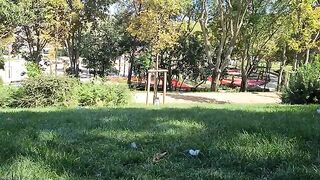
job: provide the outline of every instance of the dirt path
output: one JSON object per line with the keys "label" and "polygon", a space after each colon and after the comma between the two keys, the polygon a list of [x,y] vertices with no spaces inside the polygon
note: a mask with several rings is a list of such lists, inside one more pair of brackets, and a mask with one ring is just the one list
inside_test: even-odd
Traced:
{"label": "dirt path", "polygon": [[[208,92],[210,93],[168,93],[166,99],[166,103],[172,104],[175,103],[205,103],[228,104],[270,104],[281,103],[280,97],[278,93],[269,92],[263,93],[264,92],[250,93],[214,93]],[[136,92],[133,96],[133,102],[138,103],[146,103],[146,92]],[[149,99],[149,103],[152,103],[152,98],[153,94],[151,94]],[[162,92],[159,96],[162,103]]]}

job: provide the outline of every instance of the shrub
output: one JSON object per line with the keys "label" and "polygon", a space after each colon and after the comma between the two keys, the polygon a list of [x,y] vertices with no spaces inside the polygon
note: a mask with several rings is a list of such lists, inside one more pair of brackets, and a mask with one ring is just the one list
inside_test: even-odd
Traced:
{"label": "shrub", "polygon": [[40,76],[39,76],[29,78],[24,82],[23,82],[22,86],[19,90],[15,92],[14,97],[13,104],[10,106],[17,107],[34,107],[57,106],[69,106],[77,104],[75,101],[76,97],[75,90],[79,83],[76,79],[65,77]]}
{"label": "shrub", "polygon": [[15,93],[19,90],[18,89],[17,87],[9,86],[0,86],[0,107],[4,108],[6,107],[10,107],[13,102]]}
{"label": "shrub", "polygon": [[[0,51],[0,69],[4,69],[5,66],[5,60]],[[0,50],[1,51],[1,50]]]}
{"label": "shrub", "polygon": [[125,85],[114,84],[108,83],[104,83],[102,84],[82,84],[78,91],[78,99],[79,105],[84,106],[103,106],[122,105],[128,103],[129,94],[129,90],[127,86]]}
{"label": "shrub", "polygon": [[306,65],[298,69],[296,73],[292,76],[289,82],[289,87],[285,89],[285,90],[282,96],[283,103],[298,104],[320,103],[320,80],[319,82],[320,74],[320,62],[314,62],[314,63]]}
{"label": "shrub", "polygon": [[33,62],[27,62],[26,67],[28,77],[35,77],[41,75],[42,73],[41,69],[39,65]]}
{"label": "shrub", "polygon": [[0,78],[0,87],[4,85],[4,82],[1,76]]}
{"label": "shrub", "polygon": [[0,87],[0,107],[20,107],[24,108],[33,107],[60,106],[105,106],[122,105],[128,103],[129,93],[129,88],[125,85],[107,83],[97,84],[81,84],[78,79],[66,77],[38,76],[26,79],[20,87],[4,86]]}

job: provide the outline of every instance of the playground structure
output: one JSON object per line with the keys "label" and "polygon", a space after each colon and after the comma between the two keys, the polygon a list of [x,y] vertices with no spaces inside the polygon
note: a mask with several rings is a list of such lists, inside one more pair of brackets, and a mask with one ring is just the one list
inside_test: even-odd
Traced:
{"label": "playground structure", "polygon": [[147,88],[146,105],[150,104],[149,103],[149,97],[150,93],[151,81],[152,74],[155,74],[155,79],[153,91],[154,91],[153,102],[154,105],[159,103],[160,102],[158,96],[158,81],[159,73],[164,73],[163,84],[163,104],[165,104],[165,100],[167,88],[166,86],[167,84],[167,76],[168,70],[164,69],[150,69],[152,70],[148,70]]}
{"label": "playground structure", "polygon": [[[207,77],[207,78],[201,86],[194,86],[199,83],[186,79],[181,80],[178,76],[169,78],[172,80],[169,83],[167,80],[168,70],[164,69],[157,70],[156,68],[147,71],[145,78],[141,77],[137,78],[136,82],[136,86],[142,90],[148,91],[147,102],[149,99],[150,91],[154,91],[153,102],[155,104],[159,103],[158,92],[159,90],[164,88],[164,86],[167,91],[167,86],[170,86],[170,90],[177,91],[175,90],[188,92],[189,91],[206,91],[209,87],[212,80],[211,76]],[[253,72],[248,75],[247,83],[248,90],[257,91],[273,91],[277,81],[275,73],[270,72],[270,68],[268,65],[262,66],[261,65],[251,71]],[[241,73],[241,69],[234,67],[233,68],[229,67],[226,70],[220,80],[220,85],[226,88],[236,88],[241,87],[242,81]],[[166,72],[166,76],[158,74]],[[164,99],[165,102],[165,96]]]}

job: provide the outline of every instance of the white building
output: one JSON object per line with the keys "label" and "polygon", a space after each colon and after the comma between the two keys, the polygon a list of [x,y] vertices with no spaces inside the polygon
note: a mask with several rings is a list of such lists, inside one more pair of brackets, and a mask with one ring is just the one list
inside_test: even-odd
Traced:
{"label": "white building", "polygon": [[128,76],[128,74],[130,66],[130,64],[127,57],[125,56],[127,55],[123,55],[119,57],[118,57],[115,62],[113,67],[117,70],[118,74],[116,75],[126,77]]}
{"label": "white building", "polygon": [[24,73],[26,72],[25,64],[26,62],[24,59],[19,56],[18,56],[14,58],[10,58],[7,56],[5,56],[6,62],[5,60],[4,70],[1,69],[0,72],[0,76],[5,84],[8,84],[12,82],[18,82],[23,80],[26,76]]}

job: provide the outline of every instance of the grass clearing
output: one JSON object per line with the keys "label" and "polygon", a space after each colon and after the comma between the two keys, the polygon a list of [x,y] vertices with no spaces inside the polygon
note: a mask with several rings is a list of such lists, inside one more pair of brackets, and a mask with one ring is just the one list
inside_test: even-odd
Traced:
{"label": "grass clearing", "polygon": [[[320,179],[320,115],[316,114],[316,106],[256,105],[211,105],[185,106],[178,108],[167,106],[159,108],[151,107],[137,107],[133,106],[101,109],[63,109],[55,108],[33,109],[6,109],[0,111],[0,179],[116,179],[240,179]],[[186,156],[185,151],[191,148],[196,148],[202,150],[200,156],[196,158]],[[157,164],[152,161],[154,155],[162,151],[167,151],[168,155]],[[137,143],[139,149],[134,149],[129,146],[133,142]]]}

